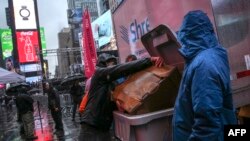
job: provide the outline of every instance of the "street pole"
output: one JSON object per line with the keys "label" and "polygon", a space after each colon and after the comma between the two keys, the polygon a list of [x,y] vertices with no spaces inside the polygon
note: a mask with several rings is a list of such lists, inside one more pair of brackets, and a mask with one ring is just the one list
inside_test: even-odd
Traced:
{"label": "street pole", "polygon": [[42,48],[41,38],[40,35],[41,35],[40,31],[39,16],[38,11],[37,0],[34,0],[34,5],[35,9],[36,19],[37,27],[38,35],[39,39],[38,37],[39,50],[40,50],[39,56],[41,64],[42,74],[42,79],[45,74],[45,71],[43,65],[44,61],[43,57]]}
{"label": "street pole", "polygon": [[42,80],[40,81],[39,88],[43,89],[42,90],[43,96],[44,94],[44,90],[43,81],[44,77],[46,74],[45,75],[45,70],[43,66],[44,66],[43,52],[42,50],[41,35],[40,31],[39,16],[38,11],[37,0],[34,0],[34,5],[36,17],[35,15],[36,19],[36,20],[38,35],[38,41],[39,49],[38,53],[39,52],[38,56],[41,66],[42,71],[41,78]]}
{"label": "street pole", "polygon": [[11,30],[12,37],[13,47],[12,55],[13,59],[13,63],[15,70],[18,66],[19,68],[19,59],[17,46],[16,35],[15,30],[15,26],[14,13],[13,0],[8,0],[8,4],[10,15],[10,20],[11,18],[10,22],[11,21],[9,26]]}
{"label": "street pole", "polygon": [[40,109],[40,103],[41,102],[37,101],[38,111],[40,124],[41,126],[42,132],[43,134],[43,130],[42,119]]}

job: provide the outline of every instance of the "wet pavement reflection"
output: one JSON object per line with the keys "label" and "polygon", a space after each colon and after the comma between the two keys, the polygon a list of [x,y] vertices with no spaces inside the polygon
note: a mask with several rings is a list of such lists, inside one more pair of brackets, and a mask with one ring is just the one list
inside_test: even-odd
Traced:
{"label": "wet pavement reflection", "polygon": [[[64,136],[60,136],[56,134],[54,134],[54,122],[51,116],[50,111],[48,111],[47,102],[47,96],[39,95],[35,95],[37,96],[33,96],[34,101],[34,112],[35,128],[36,134],[38,138],[36,141],[78,141],[78,137],[80,130],[80,118],[78,114],[76,114],[76,116],[75,121],[72,121],[71,114],[71,100],[69,95],[61,95],[60,98],[61,102],[61,106],[64,107],[64,111],[63,109],[62,114],[64,129]],[[0,141],[24,141],[24,139],[20,136],[19,131],[19,124],[17,121],[17,117],[15,104],[13,104],[12,109],[8,110],[3,106],[0,107]]]}

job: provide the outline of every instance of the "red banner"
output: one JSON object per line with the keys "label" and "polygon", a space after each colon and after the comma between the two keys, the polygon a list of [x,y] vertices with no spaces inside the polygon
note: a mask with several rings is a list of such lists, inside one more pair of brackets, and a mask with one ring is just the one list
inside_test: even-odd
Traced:
{"label": "red banner", "polygon": [[38,36],[38,32],[36,31],[22,31],[20,32],[18,31],[16,32],[17,42],[19,61],[20,63],[33,62],[39,61],[38,60],[37,51],[39,51]]}
{"label": "red banner", "polygon": [[97,61],[96,49],[95,48],[93,36],[92,31],[90,17],[90,13],[89,15],[88,9],[86,9],[83,14],[83,32],[82,30],[83,36],[82,35],[83,45],[83,50],[84,62],[85,76],[88,78],[92,76],[95,70],[95,66]]}

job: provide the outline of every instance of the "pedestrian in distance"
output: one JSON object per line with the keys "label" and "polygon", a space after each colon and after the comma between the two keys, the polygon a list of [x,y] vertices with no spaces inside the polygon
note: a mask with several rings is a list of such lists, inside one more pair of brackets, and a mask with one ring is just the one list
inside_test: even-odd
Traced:
{"label": "pedestrian in distance", "polygon": [[213,26],[206,13],[199,10],[188,12],[185,16],[179,31],[177,38],[181,45],[179,51],[185,60],[185,66],[174,109],[173,120],[173,141],[223,141],[224,136],[223,131],[225,124],[236,124],[236,116],[233,104],[230,82],[230,72],[227,51],[219,44],[214,31]]}
{"label": "pedestrian in distance", "polygon": [[75,81],[73,85],[70,90],[70,93],[73,100],[73,110],[72,117],[72,121],[75,121],[75,117],[76,111],[80,104],[82,99],[82,97],[84,93],[84,89],[80,86],[79,81]]}
{"label": "pedestrian in distance", "polygon": [[102,54],[98,56],[98,60],[96,70],[91,79],[90,89],[88,92],[88,100],[85,108],[82,114],[81,123],[81,129],[79,137],[79,141],[111,141],[111,136],[109,131],[113,120],[113,116],[112,112],[117,109],[116,105],[114,101],[112,101],[111,93],[114,88],[114,81],[121,77],[125,77],[133,73],[137,72],[153,65],[159,66],[163,66],[163,61],[161,58],[157,57],[146,58],[138,60],[123,64],[116,65],[117,61],[112,61],[116,58],[106,54]]}
{"label": "pedestrian in distance", "polygon": [[138,59],[137,58],[134,54],[133,54],[131,54],[127,56],[125,60],[125,62],[130,62]]}
{"label": "pedestrian in distance", "polygon": [[63,136],[64,134],[64,130],[62,120],[62,115],[61,111],[60,100],[59,96],[56,92],[55,88],[53,88],[52,84],[46,83],[45,84],[45,91],[48,95],[48,107],[51,112],[51,114],[55,124],[55,127],[56,131],[54,133],[59,136]]}
{"label": "pedestrian in distance", "polygon": [[[129,62],[137,60],[137,57],[135,55],[131,54],[130,54],[126,57],[125,62]],[[124,77],[120,78],[116,80],[117,84],[120,84],[124,82],[127,78],[128,77]]]}

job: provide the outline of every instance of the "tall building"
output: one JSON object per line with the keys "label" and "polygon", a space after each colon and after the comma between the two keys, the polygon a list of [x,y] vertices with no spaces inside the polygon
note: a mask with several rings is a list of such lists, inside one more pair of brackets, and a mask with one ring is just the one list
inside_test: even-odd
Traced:
{"label": "tall building", "polygon": [[97,4],[98,8],[99,16],[106,12],[108,9],[109,11],[109,0],[97,0]]}
{"label": "tall building", "polygon": [[77,73],[83,73],[81,56],[81,52],[79,47],[73,47],[73,41],[74,43],[71,33],[71,29],[69,28],[64,28],[58,35],[59,43],[59,47],[56,52],[57,53],[58,67],[57,65],[56,77],[60,78],[64,78],[67,75]]}
{"label": "tall building", "polygon": [[69,9],[80,9],[84,10],[87,6],[91,16],[91,21],[93,21],[98,18],[99,14],[98,12],[97,1],[95,0],[68,0],[68,5]]}
{"label": "tall building", "polygon": [[98,18],[99,14],[98,13],[97,1],[95,0],[68,0],[68,6],[69,8],[67,12],[68,14],[68,22],[71,28],[71,32],[74,43],[73,41],[73,47],[79,47],[79,40],[78,36],[79,34],[82,30],[81,26],[82,22],[82,13],[86,7],[87,7],[91,17],[91,21],[93,21]]}
{"label": "tall building", "polygon": [[70,69],[69,67],[71,63],[72,65],[72,59],[69,53],[69,52],[62,51],[65,50],[71,46],[72,44],[72,40],[70,30],[69,28],[65,28],[60,32],[58,33],[59,47],[59,49],[57,51],[58,65],[58,69],[55,75],[60,78],[62,78],[66,76],[66,75],[70,73]]}

